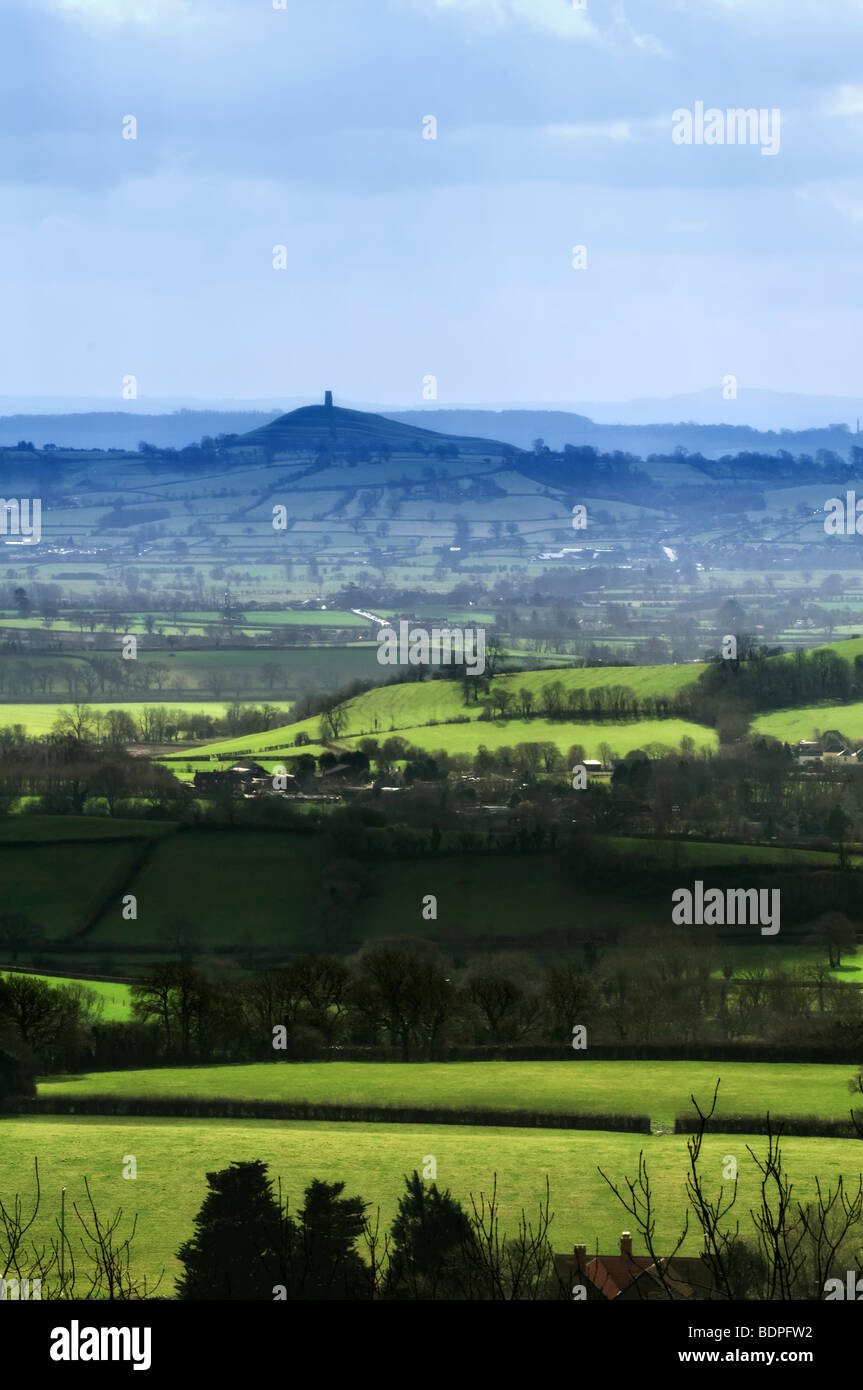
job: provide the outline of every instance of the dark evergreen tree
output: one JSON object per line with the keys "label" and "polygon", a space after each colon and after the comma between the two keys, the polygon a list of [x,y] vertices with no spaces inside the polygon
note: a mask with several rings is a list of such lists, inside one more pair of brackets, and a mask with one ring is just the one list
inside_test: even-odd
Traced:
{"label": "dark evergreen tree", "polygon": [[255,1160],[232,1163],[229,1168],[207,1174],[209,1191],[196,1218],[194,1237],[182,1245],[177,1256],[185,1269],[177,1283],[177,1298],[189,1300],[272,1300],[274,1287],[285,1282],[283,1252],[286,1242],[287,1224],[274,1195],[265,1163]]}
{"label": "dark evergreen tree", "polygon": [[401,1198],[391,1231],[390,1263],[385,1284],[385,1295],[392,1298],[407,1299],[463,1299],[470,1296],[471,1249],[474,1238],[469,1216],[448,1191],[440,1192],[435,1183],[426,1184],[415,1170],[410,1178],[405,1179],[406,1191]]}
{"label": "dark evergreen tree", "polygon": [[296,1229],[292,1230],[288,1297],[321,1300],[372,1297],[370,1271],[357,1250],[355,1244],[364,1230],[366,1204],[360,1197],[342,1198],[345,1183],[330,1183],[314,1179],[306,1189],[304,1203],[297,1216]]}

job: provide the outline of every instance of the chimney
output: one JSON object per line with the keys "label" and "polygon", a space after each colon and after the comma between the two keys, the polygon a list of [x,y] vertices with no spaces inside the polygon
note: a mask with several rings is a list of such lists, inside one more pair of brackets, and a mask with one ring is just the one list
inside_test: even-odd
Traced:
{"label": "chimney", "polygon": [[620,1243],[620,1250],[621,1256],[632,1257],[632,1240],[630,1232],[626,1231],[621,1234]]}
{"label": "chimney", "polygon": [[327,410],[331,410],[333,407],[333,395],[331,390],[325,390],[325,399],[324,403]]}
{"label": "chimney", "polygon": [[586,1267],[586,1244],[574,1244],[574,1252],[575,1264],[579,1273],[584,1274]]}

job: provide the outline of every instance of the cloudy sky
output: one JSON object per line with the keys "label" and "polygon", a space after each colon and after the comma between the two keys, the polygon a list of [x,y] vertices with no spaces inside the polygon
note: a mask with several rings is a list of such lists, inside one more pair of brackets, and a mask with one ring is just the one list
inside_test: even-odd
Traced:
{"label": "cloudy sky", "polygon": [[[863,228],[863,0],[589,0],[583,11],[567,0],[288,0],[283,10],[266,0],[3,0],[0,27],[5,79],[0,86],[0,395],[120,396],[123,376],[135,374],[140,396],[317,397],[325,385],[343,399],[422,405],[423,378],[437,377],[438,403],[615,400],[720,387],[726,373],[748,388],[860,395]],[[678,145],[671,138],[673,111],[704,107],[780,110],[780,153],[765,157],[758,146]],[[573,269],[573,246],[587,247],[587,269]],[[286,247],[286,269],[273,269],[273,247]],[[422,138],[427,116],[437,119],[437,139]],[[127,116],[137,121],[137,139],[122,138]]]}

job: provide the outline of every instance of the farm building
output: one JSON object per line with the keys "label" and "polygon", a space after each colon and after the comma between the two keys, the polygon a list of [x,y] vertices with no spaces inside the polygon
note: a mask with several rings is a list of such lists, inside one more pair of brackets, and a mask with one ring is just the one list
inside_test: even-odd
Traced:
{"label": "farm building", "polygon": [[650,1255],[640,1256],[633,1255],[631,1233],[623,1232],[620,1238],[620,1253],[612,1255],[596,1255],[588,1260],[586,1244],[575,1244],[572,1255],[554,1255],[555,1270],[567,1287],[584,1286],[587,1301],[614,1300],[654,1300],[673,1298],[683,1300],[707,1299],[712,1295],[715,1285],[709,1268],[701,1257],[670,1257],[655,1261]]}
{"label": "farm building", "polygon": [[[250,760],[243,760],[226,769],[215,771],[199,771],[194,774],[193,784],[196,791],[213,792],[229,781],[237,792],[246,795],[252,795],[275,792],[273,775],[258,763]],[[281,774],[284,785],[280,790],[294,792],[299,791],[299,784],[291,774]]]}
{"label": "farm building", "polygon": [[250,760],[243,760],[234,764],[227,770],[229,773],[239,777],[243,780],[250,780],[258,778],[270,778],[270,775],[264,767],[258,763]]}
{"label": "farm building", "polygon": [[829,731],[819,740],[802,740],[797,744],[796,756],[798,764],[839,762],[845,765],[863,766],[863,750],[852,748],[834,731]]}
{"label": "farm building", "polygon": [[806,740],[801,740],[797,746],[797,759],[798,763],[806,764],[812,762],[820,762],[823,756],[824,748],[820,741]]}

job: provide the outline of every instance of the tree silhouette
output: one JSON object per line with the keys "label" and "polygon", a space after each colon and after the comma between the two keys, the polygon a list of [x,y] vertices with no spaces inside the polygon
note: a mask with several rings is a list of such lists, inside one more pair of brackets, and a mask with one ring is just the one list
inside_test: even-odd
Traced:
{"label": "tree silhouette", "polygon": [[400,1299],[462,1299],[467,1296],[469,1272],[468,1254],[474,1237],[470,1219],[458,1201],[447,1191],[441,1193],[434,1182],[427,1186],[416,1171],[406,1180],[406,1191],[401,1198],[391,1231],[391,1257],[385,1285],[385,1296]]}
{"label": "tree silhouette", "polygon": [[195,1220],[195,1235],[176,1252],[184,1270],[177,1282],[177,1298],[184,1300],[272,1300],[274,1286],[281,1282],[283,1225],[282,1216],[263,1161],[232,1162],[229,1168],[207,1174],[209,1191]]}
{"label": "tree silhouette", "polygon": [[338,1300],[371,1296],[370,1270],[354,1247],[364,1230],[366,1203],[359,1197],[343,1198],[344,1182],[330,1183],[314,1179],[306,1189],[304,1203],[298,1214],[295,1233],[291,1228],[289,1296],[319,1300]]}

